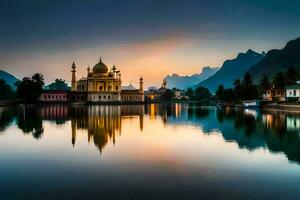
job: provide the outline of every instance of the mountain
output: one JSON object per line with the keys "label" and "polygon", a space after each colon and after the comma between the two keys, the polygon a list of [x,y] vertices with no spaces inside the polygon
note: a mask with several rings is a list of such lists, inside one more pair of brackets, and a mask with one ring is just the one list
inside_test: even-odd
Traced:
{"label": "mountain", "polygon": [[20,80],[16,78],[16,77],[9,73],[2,70],[0,70],[0,79],[6,80],[5,81],[6,83],[12,87],[12,89],[14,89],[15,91],[16,88],[14,84],[16,82]]}
{"label": "mountain", "polygon": [[245,73],[249,70],[251,66],[255,64],[264,58],[264,55],[256,52],[250,49],[247,52],[243,53],[239,53],[237,57],[234,59],[230,60],[226,60],[223,64],[220,70],[210,77],[196,85],[195,87],[199,86],[203,86],[207,88],[213,93],[217,90],[218,85],[222,84],[226,88],[231,87],[233,86],[233,82],[237,79],[242,79]]}
{"label": "mountain", "polygon": [[300,38],[288,42],[284,48],[280,50],[274,49],[269,51],[264,58],[254,65],[249,69],[249,72],[252,76],[254,81],[257,82],[260,80],[263,75],[267,75],[271,77],[275,75],[275,73],[280,72],[280,71],[285,72],[288,68],[292,66],[299,70],[300,70]]}
{"label": "mountain", "polygon": [[178,74],[174,74],[166,76],[165,79],[167,82],[168,88],[173,88],[175,87],[179,89],[185,89],[194,85],[208,78],[217,72],[220,68],[212,68],[207,66],[207,67],[202,68],[202,70],[200,74],[196,74],[189,76],[179,76]]}

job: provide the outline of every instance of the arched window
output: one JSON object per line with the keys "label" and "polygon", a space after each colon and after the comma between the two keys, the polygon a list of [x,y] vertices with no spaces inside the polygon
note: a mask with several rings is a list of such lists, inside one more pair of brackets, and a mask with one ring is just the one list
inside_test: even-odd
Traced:
{"label": "arched window", "polygon": [[101,99],[101,96],[99,96],[99,99]]}
{"label": "arched window", "polygon": [[112,97],[108,96],[108,100],[109,99]]}
{"label": "arched window", "polygon": [[103,86],[99,86],[99,91],[102,91],[103,90]]}
{"label": "arched window", "polygon": [[296,96],[296,90],[294,90],[294,96]]}
{"label": "arched window", "polygon": [[118,90],[118,86],[115,86],[115,90]]}
{"label": "arched window", "polygon": [[103,98],[106,99],[106,96],[104,94]]}

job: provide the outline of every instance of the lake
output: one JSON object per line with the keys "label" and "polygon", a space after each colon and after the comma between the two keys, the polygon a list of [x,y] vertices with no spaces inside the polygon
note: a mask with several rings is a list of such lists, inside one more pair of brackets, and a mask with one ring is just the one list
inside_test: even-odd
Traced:
{"label": "lake", "polygon": [[290,112],[231,109],[221,109],[184,104],[150,104],[148,105],[80,106],[52,105],[37,107],[0,107],[0,199],[165,199],[300,199],[300,113]]}

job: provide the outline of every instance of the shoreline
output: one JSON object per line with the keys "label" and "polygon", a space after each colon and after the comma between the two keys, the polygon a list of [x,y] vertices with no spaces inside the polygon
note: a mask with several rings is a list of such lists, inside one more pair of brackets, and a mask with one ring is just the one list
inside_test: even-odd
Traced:
{"label": "shoreline", "polygon": [[138,105],[157,104],[170,104],[174,103],[189,104],[198,104],[202,106],[216,106],[216,104],[215,103],[211,103],[200,101],[153,101],[137,102],[133,101],[121,102],[116,101],[114,102],[68,102],[55,101],[51,102],[40,102],[29,104],[31,103],[17,102],[0,102],[0,107],[15,106],[35,106],[54,105],[69,105],[73,106],[80,105]]}

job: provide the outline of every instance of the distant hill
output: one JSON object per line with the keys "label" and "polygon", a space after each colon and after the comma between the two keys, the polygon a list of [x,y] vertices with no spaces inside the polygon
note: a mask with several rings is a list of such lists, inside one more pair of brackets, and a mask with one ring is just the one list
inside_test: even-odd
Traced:
{"label": "distant hill", "polygon": [[66,82],[65,84],[65,80],[60,79],[56,79],[55,82],[54,82],[50,84],[45,86],[44,89],[47,90],[62,90],[67,91],[71,89],[67,84]]}
{"label": "distant hill", "polygon": [[286,71],[288,68],[292,66],[299,70],[300,70],[300,38],[296,39],[289,42],[288,42],[285,47],[281,50],[276,50],[278,49],[271,50],[266,54],[265,58],[261,60],[250,68],[249,72],[252,76],[254,81],[257,82],[260,80],[263,75],[267,75],[271,77],[275,75],[275,73],[282,71]]}
{"label": "distant hill", "polygon": [[16,78],[16,77],[9,73],[2,70],[0,70],[0,79],[6,80],[5,81],[6,83],[12,87],[12,89],[14,89],[15,91],[16,88],[14,84],[16,82],[20,80]]}
{"label": "distant hill", "polygon": [[234,80],[243,78],[244,74],[249,70],[251,66],[255,64],[264,58],[264,55],[256,52],[250,49],[247,52],[243,53],[239,53],[237,57],[234,59],[230,60],[226,60],[223,64],[220,70],[215,73],[214,75],[196,85],[195,87],[199,86],[203,86],[207,88],[213,93],[217,90],[218,85],[223,84],[225,88],[232,87],[233,85]]}
{"label": "distant hill", "polygon": [[175,87],[179,89],[185,89],[189,87],[191,87],[200,82],[208,78],[217,72],[220,68],[212,68],[207,66],[207,67],[202,68],[202,70],[200,74],[196,74],[189,76],[181,76],[177,74],[174,74],[166,76],[165,79],[166,79],[168,88],[173,88]]}

